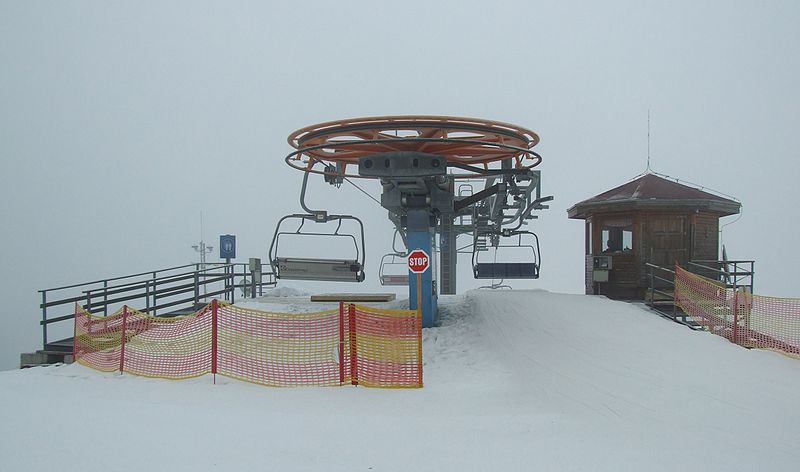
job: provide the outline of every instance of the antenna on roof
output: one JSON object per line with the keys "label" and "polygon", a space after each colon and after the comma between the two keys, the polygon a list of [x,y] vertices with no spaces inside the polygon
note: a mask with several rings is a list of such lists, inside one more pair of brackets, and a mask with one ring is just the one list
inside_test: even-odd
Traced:
{"label": "antenna on roof", "polygon": [[647,120],[647,164],[646,173],[651,171],[650,162],[650,109],[648,109]]}

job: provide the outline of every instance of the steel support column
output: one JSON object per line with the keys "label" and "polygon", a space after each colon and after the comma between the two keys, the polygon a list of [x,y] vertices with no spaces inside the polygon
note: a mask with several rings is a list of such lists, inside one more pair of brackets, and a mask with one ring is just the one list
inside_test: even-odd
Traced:
{"label": "steel support column", "polygon": [[[431,224],[431,213],[428,208],[421,209],[408,209],[408,247],[409,253],[416,249],[424,250],[431,258],[430,268],[422,274],[421,292],[423,327],[431,327],[435,325],[438,319],[438,301],[433,276],[435,270],[433,260],[436,256],[433,249],[434,228]],[[409,299],[410,309],[417,310],[417,276],[409,271]]]}

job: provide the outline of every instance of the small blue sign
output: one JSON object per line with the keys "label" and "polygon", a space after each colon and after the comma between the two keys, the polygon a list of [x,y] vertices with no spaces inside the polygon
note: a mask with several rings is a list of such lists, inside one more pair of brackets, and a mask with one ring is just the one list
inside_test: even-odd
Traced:
{"label": "small blue sign", "polygon": [[236,239],[235,235],[220,235],[220,242],[219,246],[220,254],[220,259],[234,259],[236,256]]}

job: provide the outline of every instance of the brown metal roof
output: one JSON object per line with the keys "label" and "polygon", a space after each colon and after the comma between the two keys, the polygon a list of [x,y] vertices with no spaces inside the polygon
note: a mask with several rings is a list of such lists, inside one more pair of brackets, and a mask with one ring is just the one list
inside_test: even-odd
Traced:
{"label": "brown metal roof", "polygon": [[651,174],[646,174],[641,177],[576,204],[568,210],[568,218],[584,219],[591,214],[599,212],[635,209],[665,209],[672,208],[706,210],[723,216],[739,214],[741,203],[716,195]]}

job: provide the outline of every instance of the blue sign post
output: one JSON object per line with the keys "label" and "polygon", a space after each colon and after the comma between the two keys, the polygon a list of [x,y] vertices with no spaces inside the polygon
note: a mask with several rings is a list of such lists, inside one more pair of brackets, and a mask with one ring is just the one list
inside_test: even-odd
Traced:
{"label": "blue sign post", "polygon": [[236,239],[235,235],[220,235],[220,241],[219,245],[220,255],[220,259],[225,259],[229,262],[236,257]]}

